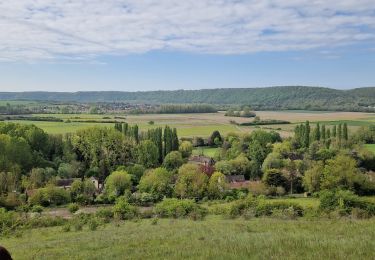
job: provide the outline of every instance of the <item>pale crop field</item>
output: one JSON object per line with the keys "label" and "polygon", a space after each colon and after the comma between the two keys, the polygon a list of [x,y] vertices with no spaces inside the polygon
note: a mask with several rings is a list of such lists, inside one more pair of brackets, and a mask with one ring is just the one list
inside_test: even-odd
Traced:
{"label": "pale crop field", "polygon": [[[215,130],[219,130],[221,134],[225,135],[230,132],[243,133],[248,133],[256,129],[273,130],[278,131],[284,137],[292,136],[295,125],[309,120],[313,128],[316,122],[330,126],[341,123],[347,123],[349,131],[353,132],[361,126],[365,126],[375,124],[375,113],[347,112],[327,112],[321,111],[317,112],[311,111],[257,111],[256,114],[262,119],[271,119],[286,120],[293,124],[270,125],[262,126],[240,126],[231,124],[230,120],[238,123],[251,122],[253,118],[228,117],[224,116],[224,112],[212,113],[180,114],[147,114],[143,115],[107,114],[103,115],[81,114],[36,114],[35,116],[55,117],[71,121],[71,123],[59,122],[21,121],[15,121],[21,123],[32,123],[40,127],[49,133],[56,134],[61,134],[74,132],[80,129],[92,126],[100,126],[113,127],[114,123],[104,123],[108,121],[116,120],[120,122],[127,122],[130,124],[138,124],[141,130],[146,130],[151,128],[169,126],[177,128],[180,137],[191,137],[196,136],[207,137]],[[99,122],[74,122],[77,121],[87,121],[89,120],[95,120]]]}

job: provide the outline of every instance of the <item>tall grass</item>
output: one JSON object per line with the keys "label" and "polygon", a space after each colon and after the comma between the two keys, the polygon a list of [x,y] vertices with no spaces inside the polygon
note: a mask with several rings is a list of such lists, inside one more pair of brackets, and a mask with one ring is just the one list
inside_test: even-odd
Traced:
{"label": "tall grass", "polygon": [[151,220],[128,221],[109,224],[95,231],[91,231],[87,228],[81,231],[61,232],[61,227],[30,230],[21,237],[13,237],[5,239],[0,239],[0,243],[9,249],[15,259],[184,259],[188,258],[193,259],[375,259],[375,219],[357,221],[345,220],[315,220],[311,221],[303,219],[290,221],[270,218],[261,218],[248,221],[241,219],[224,219],[218,216],[211,216],[203,221],[194,221],[186,219],[161,219],[153,224]]}

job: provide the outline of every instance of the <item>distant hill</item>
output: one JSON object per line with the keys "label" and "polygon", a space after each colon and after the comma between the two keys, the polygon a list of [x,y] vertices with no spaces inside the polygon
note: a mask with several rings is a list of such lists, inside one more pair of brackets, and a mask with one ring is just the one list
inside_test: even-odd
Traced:
{"label": "distant hill", "polygon": [[78,102],[113,102],[166,103],[202,103],[224,105],[249,105],[256,110],[291,109],[324,110],[353,111],[374,111],[375,103],[375,87],[364,88],[360,88],[349,90],[341,90],[318,87],[292,86],[286,86],[282,87],[250,88],[213,89],[191,90],[159,91],[131,92],[112,91],[94,92],[0,92],[0,100],[20,100]]}

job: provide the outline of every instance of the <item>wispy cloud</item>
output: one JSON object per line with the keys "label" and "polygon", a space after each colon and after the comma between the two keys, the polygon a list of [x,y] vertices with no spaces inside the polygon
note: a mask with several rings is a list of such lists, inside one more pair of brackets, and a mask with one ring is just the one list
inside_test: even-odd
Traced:
{"label": "wispy cloud", "polygon": [[104,0],[22,0],[10,1],[0,0],[0,61],[16,61],[93,59],[99,55],[125,55],[131,53],[143,53],[154,50],[172,50],[198,53],[235,54],[271,51],[304,50],[327,47],[331,48],[359,43],[375,43],[375,7],[374,0],[349,0],[333,1],[311,0],[270,0],[266,1],[210,0]]}

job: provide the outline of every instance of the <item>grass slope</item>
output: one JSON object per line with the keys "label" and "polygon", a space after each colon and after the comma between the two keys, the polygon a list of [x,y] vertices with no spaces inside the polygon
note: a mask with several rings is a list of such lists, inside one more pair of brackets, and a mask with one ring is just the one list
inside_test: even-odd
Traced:
{"label": "grass slope", "polygon": [[165,219],[159,220],[158,225],[152,225],[150,220],[141,220],[137,222],[127,222],[116,225],[110,224],[95,231],[62,232],[61,227],[53,228],[35,229],[26,233],[21,237],[1,238],[0,243],[9,249],[13,255],[14,259],[375,259],[375,219],[358,221],[344,220],[300,220],[292,221],[267,218],[255,219],[248,221],[241,219],[226,219],[216,216],[211,216],[206,220],[200,221]]}

